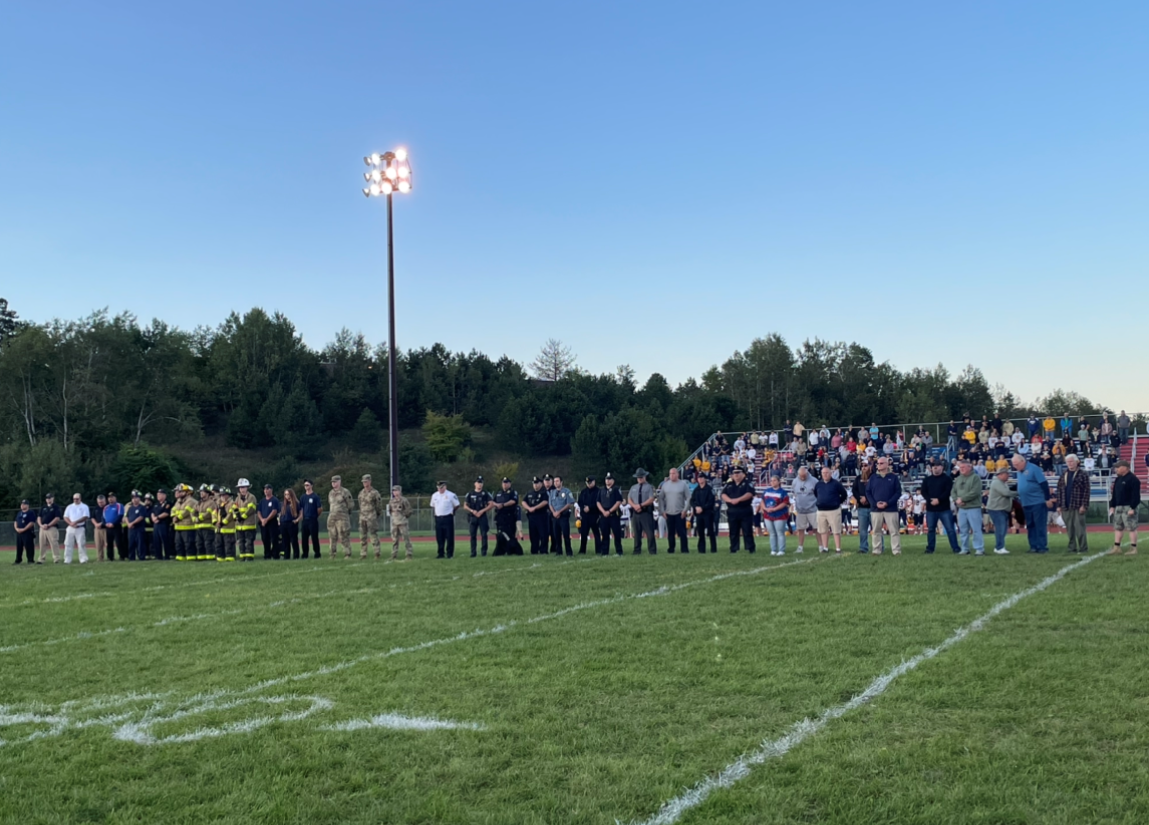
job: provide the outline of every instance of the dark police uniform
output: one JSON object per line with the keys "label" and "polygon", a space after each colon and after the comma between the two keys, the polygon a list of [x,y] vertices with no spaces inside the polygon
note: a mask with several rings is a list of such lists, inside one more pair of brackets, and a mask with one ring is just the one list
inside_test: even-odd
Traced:
{"label": "dark police uniform", "polygon": [[755,553],[755,546],[753,534],[753,498],[755,494],[755,488],[744,477],[740,483],[732,480],[723,488],[723,495],[735,500],[749,492],[751,498],[743,502],[734,505],[727,503],[727,514],[732,554],[739,550],[739,535],[743,535],[747,551],[751,553]]}
{"label": "dark police uniform", "polygon": [[[22,556],[26,554],[28,564],[34,563],[35,527],[17,534],[16,547],[16,559],[15,564],[20,564]],[[29,525],[34,525],[37,518],[37,512],[30,508],[26,511],[21,511],[16,514],[15,523],[17,528],[22,530]]]}
{"label": "dark police uniform", "polygon": [[[690,501],[691,512],[696,528],[696,534],[699,539],[699,552],[705,552],[706,537],[709,536],[710,552],[716,554],[717,516],[717,499],[709,483],[705,486],[699,485],[693,490]],[[697,512],[695,508],[701,508],[701,513]]]}
{"label": "dark police uniform", "polygon": [[154,504],[154,500],[150,494],[143,498],[142,503],[146,512],[145,518],[143,523],[145,530],[143,546],[145,554],[150,553],[157,559],[162,558],[162,554],[152,553],[153,549],[154,535],[154,522],[152,516],[152,508]]}
{"label": "dark police uniform", "polygon": [[602,542],[599,524],[600,514],[597,506],[600,490],[595,486],[588,486],[594,481],[594,477],[587,477],[586,483],[589,485],[580,492],[577,500],[580,540],[580,554],[586,553],[588,535],[593,535],[596,554],[598,553]]}
{"label": "dark police uniform", "polygon": [[[611,537],[613,534],[615,550],[617,555],[623,555],[622,543],[621,506],[624,497],[616,485],[607,485],[600,489],[598,503],[600,508],[599,533],[600,544],[596,548],[597,553],[603,555],[609,555]],[[613,476],[608,473],[606,479],[613,480]]]}
{"label": "dark police uniform", "polygon": [[154,526],[153,531],[153,554],[158,559],[174,559],[175,554],[173,526],[171,517],[172,505],[170,499],[162,502],[156,500],[151,507],[151,518]]}
{"label": "dark police uniform", "polygon": [[[533,510],[527,513],[530,543],[530,551],[532,555],[546,554],[549,535],[550,516],[546,505],[550,502],[545,488],[539,488],[527,493],[523,498],[522,502]],[[541,504],[545,505],[536,511],[532,509]],[[540,479],[535,476],[534,483],[541,483]]]}
{"label": "dark police uniform", "polygon": [[302,558],[308,558],[309,550],[309,541],[314,543],[314,558],[320,558],[319,529],[319,516],[322,509],[322,501],[319,494],[313,493],[303,495],[300,499],[300,505],[302,513],[301,529],[302,545]]}
{"label": "dark police uniform", "polygon": [[[128,530],[128,561],[145,560],[146,542],[146,529],[145,522],[148,515],[148,509],[141,503],[131,503],[126,510],[124,518],[124,523]],[[129,526],[139,518],[139,523],[133,526]]]}
{"label": "dark police uniform", "polygon": [[494,498],[494,502],[501,505],[510,503],[509,506],[497,508],[495,512],[496,544],[493,555],[497,556],[506,555],[523,555],[522,548],[515,535],[515,529],[518,512],[519,493],[512,489],[498,491]]}
{"label": "dark police uniform", "polygon": [[[468,511],[468,519],[471,549],[471,556],[475,557],[477,553],[477,535],[481,532],[481,552],[483,556],[487,556],[488,544],[489,521],[486,513],[477,518]],[[483,511],[493,500],[491,495],[486,490],[469,492],[465,499],[466,507],[474,511]],[[482,481],[481,476],[477,481]]]}

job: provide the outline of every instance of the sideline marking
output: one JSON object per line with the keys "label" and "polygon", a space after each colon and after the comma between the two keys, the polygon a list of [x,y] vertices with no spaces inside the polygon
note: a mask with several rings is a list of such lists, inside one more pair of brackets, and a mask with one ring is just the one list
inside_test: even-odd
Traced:
{"label": "sideline marking", "polygon": [[1072,571],[1104,556],[1104,552],[1083,559],[1065,567],[1034,585],[1016,593],[995,605],[986,613],[961,627],[937,646],[927,649],[876,677],[865,690],[847,702],[827,708],[815,719],[806,718],[794,724],[780,737],[763,741],[756,750],[728,765],[715,775],[709,776],[677,797],[664,803],[657,814],[645,820],[632,821],[632,825],[672,825],[687,811],[700,805],[715,791],[728,788],[749,775],[752,767],[785,756],[789,751],[817,733],[830,722],[877,698],[900,676],[917,668],[921,663],[933,658],[985,626],[990,620],[1027,597],[1043,591]]}
{"label": "sideline marking", "polygon": [[333,731],[354,731],[375,728],[398,730],[415,730],[422,731],[462,729],[479,731],[486,730],[486,726],[478,723],[459,722],[451,720],[442,720],[432,717],[409,717],[393,713],[386,713],[367,719],[359,719],[323,726],[320,730]]}
{"label": "sideline marking", "polygon": [[[303,673],[269,679],[244,688],[224,689],[207,692],[174,702],[178,715],[158,716],[158,712],[173,705],[172,692],[97,697],[87,700],[68,700],[54,711],[32,704],[33,711],[18,711],[15,706],[0,705],[0,732],[6,727],[30,724],[48,724],[50,728],[38,730],[20,739],[0,740],[0,747],[61,735],[66,731],[98,726],[127,728],[127,732],[148,730],[142,726],[185,717],[192,708],[217,709],[245,703],[243,698],[279,686],[340,672],[364,663],[503,632],[513,628],[551,620],[578,612],[628,601],[668,595],[689,588],[737,577],[753,576],[788,567],[829,560],[825,557],[814,556],[804,559],[735,571],[633,594],[625,594],[575,605],[522,621],[513,620],[485,629],[478,629],[420,643],[367,654]],[[153,704],[141,713],[140,709],[104,715],[93,719],[77,719],[73,715],[121,708],[147,701]]]}

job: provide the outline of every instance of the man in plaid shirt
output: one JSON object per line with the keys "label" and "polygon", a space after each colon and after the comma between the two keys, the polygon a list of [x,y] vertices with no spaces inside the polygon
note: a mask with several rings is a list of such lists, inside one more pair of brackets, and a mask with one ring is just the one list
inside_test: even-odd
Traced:
{"label": "man in plaid shirt", "polygon": [[1066,458],[1067,469],[1062,473],[1057,483],[1056,499],[1058,511],[1062,516],[1066,526],[1070,553],[1087,553],[1086,514],[1090,499],[1090,485],[1087,473],[1080,468],[1077,456],[1070,453]]}

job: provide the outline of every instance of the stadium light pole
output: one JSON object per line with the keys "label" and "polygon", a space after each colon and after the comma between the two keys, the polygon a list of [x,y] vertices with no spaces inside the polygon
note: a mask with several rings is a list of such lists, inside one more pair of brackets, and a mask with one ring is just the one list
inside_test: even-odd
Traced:
{"label": "stadium light pole", "polygon": [[395,191],[406,195],[412,188],[412,173],[406,149],[399,148],[392,152],[375,153],[364,158],[364,162],[371,170],[363,174],[368,186],[361,191],[368,198],[385,196],[387,205],[388,304],[389,342],[388,365],[389,381],[389,425],[390,483],[392,487],[399,483],[398,466],[398,426],[395,328],[395,307],[392,198]]}

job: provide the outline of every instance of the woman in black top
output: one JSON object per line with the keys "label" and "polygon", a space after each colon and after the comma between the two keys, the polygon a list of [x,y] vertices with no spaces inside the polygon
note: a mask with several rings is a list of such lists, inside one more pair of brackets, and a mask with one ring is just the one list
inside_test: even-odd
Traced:
{"label": "woman in black top", "polygon": [[280,532],[284,559],[291,558],[300,559],[299,533],[299,524],[302,519],[302,513],[293,489],[287,487],[283,494],[283,509],[279,516]]}

